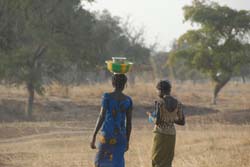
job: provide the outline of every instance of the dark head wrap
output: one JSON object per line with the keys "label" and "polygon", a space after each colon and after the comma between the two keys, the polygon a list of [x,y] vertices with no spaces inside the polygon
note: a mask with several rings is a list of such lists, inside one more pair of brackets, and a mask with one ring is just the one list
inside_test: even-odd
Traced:
{"label": "dark head wrap", "polygon": [[171,87],[172,87],[170,82],[167,80],[162,80],[158,82],[156,88],[165,94],[169,94],[171,91]]}
{"label": "dark head wrap", "polygon": [[166,80],[162,80],[160,81],[159,81],[156,87],[157,89],[161,91],[162,95],[161,97],[165,105],[165,107],[169,112],[173,112],[176,109],[178,102],[174,97],[170,96],[171,88],[172,87],[170,81]]}
{"label": "dark head wrap", "polygon": [[123,90],[126,84],[127,80],[127,78],[125,74],[114,74],[112,77],[112,84],[116,89]]}

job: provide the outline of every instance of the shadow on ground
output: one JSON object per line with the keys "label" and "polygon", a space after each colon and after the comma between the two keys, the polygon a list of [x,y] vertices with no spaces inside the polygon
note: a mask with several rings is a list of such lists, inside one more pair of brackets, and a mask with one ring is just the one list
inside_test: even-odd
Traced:
{"label": "shadow on ground", "polygon": [[[95,122],[98,116],[100,109],[100,105],[90,105],[82,103],[76,103],[68,99],[60,99],[62,100],[50,101],[35,102],[34,105],[33,121],[88,121]],[[222,112],[218,110],[211,108],[197,106],[187,105],[184,108],[184,112],[187,118],[191,119],[195,118],[195,120],[203,119],[212,120],[225,123],[237,124],[241,124],[250,123],[250,109],[245,110],[233,111],[228,111]],[[0,102],[0,121],[4,122],[27,121],[27,117],[25,115],[25,101],[13,99],[2,99]],[[134,119],[147,120],[146,111],[153,111],[153,106],[147,105],[138,105],[134,105],[133,115]]]}
{"label": "shadow on ground", "polygon": [[[210,108],[196,106],[186,105],[183,109],[185,114],[187,117],[192,116],[203,116],[211,114],[217,113],[220,111],[218,110],[217,110]],[[145,117],[146,116],[146,112],[149,111],[149,112],[154,110],[155,109],[151,106],[147,106],[137,105],[139,106],[135,106],[134,116],[137,118]]]}

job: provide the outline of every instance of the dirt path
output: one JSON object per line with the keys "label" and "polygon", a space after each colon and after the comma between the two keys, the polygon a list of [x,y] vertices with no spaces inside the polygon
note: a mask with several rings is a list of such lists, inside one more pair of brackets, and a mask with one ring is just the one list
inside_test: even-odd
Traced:
{"label": "dirt path", "polygon": [[1,139],[0,141],[0,145],[3,144],[18,143],[25,142],[29,142],[31,140],[41,139],[45,139],[51,137],[64,137],[73,135],[76,136],[80,136],[85,134],[85,135],[90,133],[92,131],[90,130],[86,131],[86,130],[84,131],[61,131],[51,132],[39,134],[25,136],[13,138],[5,139]]}

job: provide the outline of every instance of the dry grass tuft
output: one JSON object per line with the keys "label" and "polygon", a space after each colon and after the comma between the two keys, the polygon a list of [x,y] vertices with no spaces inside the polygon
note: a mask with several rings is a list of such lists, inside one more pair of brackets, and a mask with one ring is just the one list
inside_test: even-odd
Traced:
{"label": "dry grass tuft", "polygon": [[[45,166],[52,167],[92,167],[94,156],[96,151],[89,148],[90,137],[95,123],[102,94],[106,92],[112,91],[111,83],[107,83],[90,85],[82,85],[74,87],[65,87],[55,83],[46,89],[46,94],[42,97],[37,97],[36,102],[36,107],[40,106],[36,113],[40,112],[44,112],[49,119],[42,122],[4,122],[0,123],[0,167],[41,167]],[[250,105],[249,101],[250,97],[250,84],[230,83],[223,89],[218,99],[218,105],[214,106],[210,104],[211,94],[213,85],[209,83],[199,84],[186,83],[173,83],[173,94],[186,105],[187,119],[187,123],[185,127],[177,127],[177,141],[174,163],[174,167],[232,167],[236,166],[243,167],[248,167],[250,163]],[[155,84],[151,82],[147,83],[140,81],[135,86],[126,88],[125,93],[129,95],[133,98],[135,105],[134,111],[133,128],[130,150],[126,154],[126,167],[150,167],[150,151],[152,143],[152,127],[147,121],[144,112],[149,109],[156,97]],[[3,108],[4,100],[9,99],[14,99],[17,101],[24,101],[27,97],[24,87],[19,88],[0,86],[0,115]],[[51,119],[50,114],[57,118],[56,120]]]}

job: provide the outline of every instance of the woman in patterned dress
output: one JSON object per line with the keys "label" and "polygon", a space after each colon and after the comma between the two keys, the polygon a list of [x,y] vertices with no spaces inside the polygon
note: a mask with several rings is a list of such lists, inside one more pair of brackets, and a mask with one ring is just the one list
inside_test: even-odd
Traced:
{"label": "woman in patterned dress", "polygon": [[171,167],[174,156],[175,145],[176,137],[176,132],[174,124],[183,125],[185,124],[185,117],[182,108],[182,104],[176,99],[170,95],[171,89],[171,83],[167,80],[161,80],[157,85],[158,94],[160,98],[155,103],[155,111],[151,113],[148,112],[149,120],[155,124],[154,129],[154,134],[152,152],[152,167]]}
{"label": "woman in patterned dress", "polygon": [[98,151],[96,155],[95,162],[95,167],[125,167],[124,154],[129,148],[129,143],[131,131],[131,127],[132,111],[133,106],[132,99],[128,96],[122,93],[127,81],[127,77],[123,74],[114,74],[112,77],[112,84],[114,88],[114,91],[110,93],[104,93],[102,101],[102,106],[100,114],[98,119],[96,125],[93,136],[90,146],[93,150],[96,148],[95,144],[98,131],[101,129],[100,139],[99,140]]}

